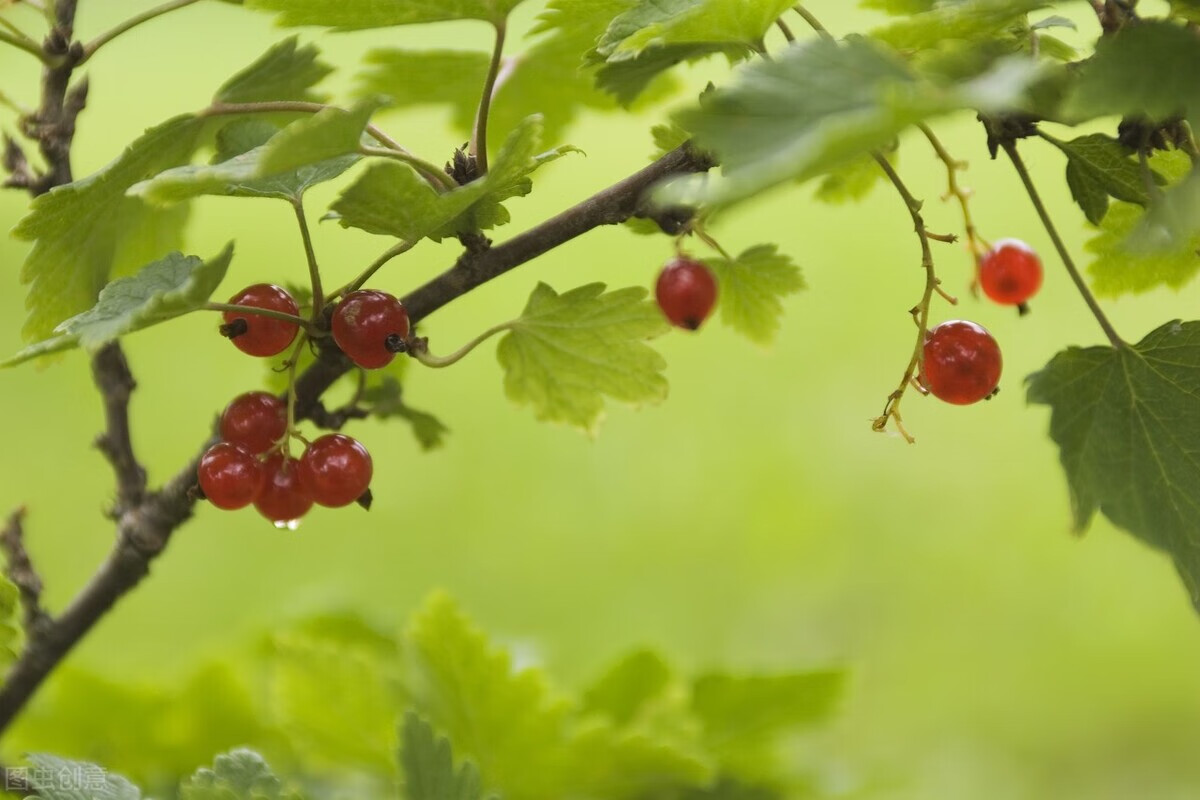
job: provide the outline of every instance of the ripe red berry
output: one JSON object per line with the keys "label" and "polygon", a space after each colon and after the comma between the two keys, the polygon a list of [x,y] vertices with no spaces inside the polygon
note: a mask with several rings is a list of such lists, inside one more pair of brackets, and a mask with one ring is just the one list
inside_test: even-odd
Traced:
{"label": "ripe red berry", "polygon": [[671,260],[663,268],[656,283],[656,298],[661,309],[672,325],[691,330],[697,330],[712,311],[717,295],[717,286],[713,275],[704,264],[683,256]]}
{"label": "ripe red berry", "polygon": [[306,514],[313,504],[313,499],[300,483],[298,475],[300,463],[295,459],[277,454],[266,460],[265,469],[268,478],[261,493],[255,501],[255,506],[262,515],[278,526],[284,526],[297,520]]}
{"label": "ripe red berry", "polygon": [[998,242],[981,260],[979,272],[979,283],[985,294],[996,303],[1021,306],[1033,297],[1042,285],[1043,269],[1040,259],[1028,245],[1021,241],[1013,239],[1006,239]]}
{"label": "ripe red berry", "polygon": [[391,294],[370,290],[359,290],[346,295],[334,311],[332,321],[332,334],[335,341],[347,356],[359,366],[368,369],[380,368],[390,363],[396,354],[403,351],[410,329],[408,314],[403,305]]}
{"label": "ripe red berry", "polygon": [[924,360],[921,375],[922,384],[935,396],[949,403],[961,405],[970,404],[991,396],[998,386],[1002,368],[1001,352],[995,340],[986,329],[972,322],[956,320],[942,323],[927,334],[924,346]]}
{"label": "ripe red berry", "polygon": [[263,454],[283,438],[287,428],[287,405],[277,397],[266,392],[256,391],[240,395],[229,404],[221,416],[220,431],[222,439],[239,446],[253,454]]}
{"label": "ripe red berry", "polygon": [[[279,354],[291,344],[299,330],[297,324],[260,315],[227,311],[224,315],[225,324],[221,330],[240,350],[252,356],[267,357]],[[255,284],[230,298],[229,303],[274,311],[299,316],[299,308],[292,296],[283,288],[269,284]]]}
{"label": "ripe red berry", "polygon": [[373,466],[371,457],[363,445],[351,437],[340,434],[328,434],[317,439],[308,446],[300,460],[299,471],[300,482],[318,504],[330,507],[340,507],[353,503],[367,491],[373,474]]}
{"label": "ripe red berry", "polygon": [[252,454],[231,443],[221,442],[208,449],[202,456],[197,473],[199,484],[208,500],[219,508],[230,510],[244,507],[255,501],[262,492],[268,476],[261,461]]}

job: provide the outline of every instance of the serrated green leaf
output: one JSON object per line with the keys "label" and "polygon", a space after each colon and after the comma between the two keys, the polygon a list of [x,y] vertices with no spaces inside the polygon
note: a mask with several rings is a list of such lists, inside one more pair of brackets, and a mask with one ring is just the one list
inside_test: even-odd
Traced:
{"label": "serrated green leaf", "polygon": [[[1130,203],[1146,206],[1150,199],[1140,165],[1118,141],[1102,133],[1097,133],[1079,137],[1070,141],[1062,141],[1047,135],[1042,136],[1068,157],[1067,180],[1074,198],[1083,210],[1089,222],[1098,225],[1108,208],[1107,196]],[[1164,182],[1163,177],[1151,169],[1150,178],[1156,185]]]}
{"label": "serrated green leaf", "polygon": [[432,727],[416,713],[409,711],[404,717],[400,758],[404,777],[403,797],[407,800],[480,800],[484,795],[478,771],[472,763],[466,762],[456,769],[450,743],[447,738],[435,735]]}
{"label": "serrated green leaf", "polygon": [[[815,198],[827,203],[838,204],[863,200],[880,181],[886,180],[886,175],[871,155],[860,155],[843,163],[826,174],[821,180],[815,192]],[[893,149],[884,155],[894,167],[898,158],[898,150]]]}
{"label": "serrated green leaf", "polygon": [[457,233],[488,229],[507,222],[508,214],[501,204],[506,199],[527,194],[532,186],[528,176],[541,166],[577,149],[566,147],[539,154],[541,122],[536,114],[512,132],[495,159],[490,172],[469,184],[441,194],[406,164],[388,161],[374,165],[341,195],[331,208],[340,224],[413,242],[428,237],[438,240]]}
{"label": "serrated green leaf", "polygon": [[944,87],[914,73],[892,53],[862,38],[840,43],[817,39],[788,49],[775,60],[754,62],[740,69],[735,83],[702,96],[700,106],[675,116],[682,127],[691,132],[698,147],[715,152],[723,167],[723,176],[693,176],[672,180],[654,195],[665,205],[704,202],[729,205],[783,182],[826,172],[865,152],[887,145],[907,126],[959,108],[1010,109],[1020,103],[1037,70],[1024,59],[1001,62],[991,72],[967,82]]}
{"label": "serrated green leaf", "polygon": [[442,447],[450,429],[433,414],[415,409],[406,404],[403,398],[402,383],[391,375],[385,375],[377,383],[368,386],[363,393],[362,401],[369,408],[372,415],[380,419],[400,419],[409,424],[415,437],[423,450],[429,451]]}
{"label": "serrated green leaf", "polygon": [[[1180,288],[1194,278],[1200,269],[1200,232],[1193,232],[1180,242],[1164,233],[1146,242],[1146,219],[1155,219],[1137,205],[1116,201],[1104,217],[1097,235],[1085,243],[1085,249],[1096,256],[1088,268],[1096,293],[1105,296],[1139,293],[1161,286]],[[1189,174],[1191,160],[1178,151],[1156,153],[1151,160],[1151,166],[1169,182],[1177,183]]]}
{"label": "serrated green leaf", "polygon": [[124,194],[130,186],[161,171],[188,161],[198,144],[202,122],[191,116],[180,116],[151,129],[124,150],[120,157],[93,175],[54,190],[34,200],[29,214],[14,229],[13,236],[34,243],[21,273],[22,281],[30,284],[26,305],[29,315],[22,331],[27,339],[45,339],[62,320],[93,305],[101,289],[111,277],[142,265],[118,260],[125,253],[140,255],[146,251],[127,240],[153,238],[156,246],[180,247],[182,217],[180,211],[160,211]]}
{"label": "serrated green leaf", "polygon": [[201,768],[180,786],[180,800],[298,800],[298,795],[285,789],[282,782],[276,777],[262,756],[252,750],[241,748],[216,757],[212,768]]}
{"label": "serrated green leaf", "polygon": [[760,46],[763,38],[778,17],[793,4],[788,0],[640,0],[613,20],[587,57],[589,62],[599,66],[596,76],[598,86],[616,96],[621,103],[628,105],[661,73],[681,62],[697,60],[716,53],[724,54],[733,61],[744,58]]}
{"label": "serrated green leaf", "polygon": [[650,160],[655,161],[689,141],[690,137],[687,131],[673,122],[653,126],[651,132],[655,147],[655,151],[651,156]]}
{"label": "serrated green leaf", "polygon": [[215,136],[215,153],[210,163],[219,164],[264,145],[281,130],[279,125],[257,116],[235,119],[220,128]]}
{"label": "serrated green leaf", "polygon": [[[383,95],[389,97],[393,110],[416,106],[448,106],[452,111],[452,121],[456,129],[466,132],[471,130],[490,59],[486,52],[451,50],[408,50],[388,48],[369,50],[364,60],[367,69],[357,75],[359,96]],[[495,109],[501,106],[499,96],[503,89],[503,83],[493,101]]]}
{"label": "serrated green leaf", "polygon": [[371,116],[386,103],[381,97],[363,99],[348,109],[329,107],[309,117],[295,121],[270,139],[260,157],[259,176],[266,177],[287,173],[305,167],[356,153]]}
{"label": "serrated green leaf", "polygon": [[32,753],[26,757],[32,766],[23,775],[36,791],[36,796],[45,800],[141,800],[141,791],[128,780],[97,765],[80,761],[75,761],[41,753]]}
{"label": "serrated green leaf", "polygon": [[594,683],[583,691],[581,709],[584,713],[605,715],[614,725],[620,727],[628,725],[647,703],[660,696],[670,684],[671,670],[664,660],[654,651],[642,649],[632,652],[617,662]]}
{"label": "serrated green leaf", "polygon": [[1200,322],[1174,322],[1161,326],[1134,346],[1071,348],[1058,354],[1044,369],[1028,378],[1028,401],[1051,406],[1050,435],[1059,448],[1072,499],[1076,528],[1083,531],[1098,510],[1117,526],[1172,556],[1194,602],[1200,609],[1200,461],[1200,427],[1190,423],[1200,400]]}
{"label": "serrated green leaf", "polygon": [[1200,71],[1200,41],[1185,27],[1164,21],[1145,20],[1136,25],[1127,26],[1115,35],[1102,37],[1092,58],[1082,65],[1074,93],[1067,100],[1065,113],[1078,121],[1104,115],[1141,115],[1160,121],[1180,114],[1186,117],[1194,129],[1200,127],[1200,85],[1193,79]]}
{"label": "serrated green leaf", "polygon": [[1200,170],[1194,167],[1186,178],[1160,195],[1151,205],[1126,242],[1126,248],[1135,253],[1184,256],[1197,254],[1197,243],[1200,239]]}
{"label": "serrated green leaf", "polygon": [[665,360],[645,342],[669,329],[659,309],[646,300],[648,292],[638,287],[605,292],[604,284],[590,284],[559,295],[543,282],[533,292],[522,315],[498,345],[497,354],[505,373],[505,391],[512,401],[532,406],[537,419],[565,423],[594,432],[601,418],[607,396],[625,403],[638,404],[660,402],[666,397]]}
{"label": "serrated green leaf", "polygon": [[757,343],[765,345],[773,341],[778,331],[783,310],[782,298],[805,288],[805,283],[798,268],[788,255],[780,254],[776,245],[759,245],[745,251],[732,260],[718,258],[704,260],[717,276],[719,290],[718,303],[722,321]]}
{"label": "serrated green leaf", "polygon": [[55,330],[58,335],[27,347],[9,359],[0,363],[0,367],[9,367],[36,357],[77,347],[94,351],[115,338],[174,318],[202,307],[222,280],[232,258],[233,247],[230,243],[221,254],[206,263],[197,257],[174,253],[146,266],[135,275],[114,281],[103,288],[94,307],[61,323]]}
{"label": "serrated green leaf", "polygon": [[687,748],[678,738],[636,731],[619,733],[608,723],[586,726],[572,738],[571,796],[603,798],[607,800],[639,800],[650,797],[675,797],[682,789],[703,787],[711,783],[716,774],[712,761],[696,747]]}
{"label": "serrated green leaf", "polygon": [[373,0],[369,2],[348,2],[344,0],[246,0],[245,4],[248,8],[276,12],[279,24],[286,26],[322,26],[344,31],[412,24],[471,19],[501,24],[522,0]]}
{"label": "serrated green leaf", "polygon": [[407,651],[413,662],[413,693],[417,709],[448,737],[456,753],[477,763],[484,783],[499,790],[506,800],[539,800],[560,796],[566,758],[563,736],[567,712],[566,702],[552,696],[542,673],[535,669],[516,670],[508,653],[493,647],[445,594],[434,595],[416,615],[407,632]]}
{"label": "serrated green leaf", "polygon": [[314,92],[313,88],[332,72],[333,68],[319,60],[319,51],[314,44],[299,46],[298,37],[293,36],[274,45],[252,64],[231,78],[219,89],[214,98],[216,103],[249,103],[273,101],[296,101],[321,102],[325,97]]}
{"label": "serrated green leaf", "polygon": [[872,31],[871,36],[902,52],[911,53],[936,47],[949,40],[976,42],[995,38],[1014,25],[1027,26],[1026,15],[1030,12],[1050,5],[1049,0],[967,0],[963,2],[940,4],[912,14],[905,20],[894,22],[883,28]]}

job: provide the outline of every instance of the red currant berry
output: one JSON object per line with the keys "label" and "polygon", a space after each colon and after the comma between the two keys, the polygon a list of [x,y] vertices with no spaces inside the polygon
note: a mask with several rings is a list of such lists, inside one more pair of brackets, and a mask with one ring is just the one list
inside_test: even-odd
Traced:
{"label": "red currant berry", "polygon": [[[260,315],[227,311],[223,314],[225,323],[221,330],[222,334],[230,338],[238,349],[252,356],[267,357],[279,354],[291,344],[297,334],[298,326],[294,323]],[[295,316],[299,315],[298,305],[289,293],[281,287],[269,284],[255,284],[230,298],[229,303],[285,313]]]}
{"label": "red currant berry", "polygon": [[306,514],[313,504],[313,499],[300,483],[298,476],[300,463],[295,459],[277,454],[266,460],[265,469],[268,477],[262,492],[255,501],[255,506],[262,515],[278,526],[284,526],[297,520]]}
{"label": "red currant berry", "polygon": [[258,391],[243,394],[234,399],[223,412],[220,422],[220,432],[223,440],[239,446],[254,454],[263,454],[283,438],[287,428],[287,405],[275,396],[265,392]]}
{"label": "red currant berry", "polygon": [[346,295],[335,309],[332,320],[332,334],[335,341],[347,356],[359,366],[368,369],[380,368],[390,363],[396,354],[403,351],[410,329],[408,314],[403,305],[391,294],[370,290],[359,290]]}
{"label": "red currant berry", "polygon": [[924,361],[921,376],[922,383],[935,396],[949,403],[961,405],[970,404],[991,396],[997,388],[1002,370],[1002,358],[998,344],[986,329],[972,322],[955,320],[941,323],[927,335],[924,346]]}
{"label": "red currant berry", "polygon": [[351,437],[340,434],[330,434],[318,438],[309,445],[301,458],[298,471],[300,482],[318,504],[330,507],[341,507],[353,503],[367,491],[373,474],[373,466],[371,457],[363,445]]}
{"label": "red currant berry", "polygon": [[659,275],[656,286],[656,298],[661,309],[672,325],[691,330],[697,330],[712,311],[717,295],[717,286],[713,275],[704,264],[680,255],[666,264]]}
{"label": "red currant berry", "polygon": [[255,501],[263,491],[267,476],[264,466],[254,455],[231,443],[221,442],[208,449],[201,458],[197,474],[200,486],[208,500],[219,508],[230,510],[242,508]]}
{"label": "red currant berry", "polygon": [[979,283],[985,294],[994,301],[1001,304],[1020,306],[1033,297],[1041,286],[1043,278],[1042,263],[1034,251],[1026,243],[1013,239],[1000,240],[982,259],[979,272]]}

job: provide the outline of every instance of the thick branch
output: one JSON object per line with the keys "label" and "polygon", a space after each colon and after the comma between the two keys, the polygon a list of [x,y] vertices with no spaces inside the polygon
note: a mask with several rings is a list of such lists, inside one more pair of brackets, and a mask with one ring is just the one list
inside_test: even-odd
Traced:
{"label": "thick branch", "polygon": [[103,399],[106,423],[104,432],[97,437],[96,446],[105,456],[112,466],[117,480],[117,503],[113,513],[115,518],[141,503],[146,489],[146,474],[136,457],[132,445],[128,410],[131,393],[137,387],[121,348],[116,342],[108,344],[93,356],[92,365],[93,379]]}

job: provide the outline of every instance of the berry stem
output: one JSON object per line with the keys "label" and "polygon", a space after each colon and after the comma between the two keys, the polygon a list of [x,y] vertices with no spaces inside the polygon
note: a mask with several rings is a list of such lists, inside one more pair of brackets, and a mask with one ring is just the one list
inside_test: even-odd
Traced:
{"label": "berry stem", "polygon": [[[440,193],[457,187],[457,183],[441,169],[432,163],[420,158],[403,147],[374,124],[368,124],[365,130],[371,137],[384,146],[389,153],[389,157],[397,157],[411,164],[426,181]],[[303,113],[314,114],[334,106],[318,103],[299,101],[267,101],[254,103],[215,103],[197,113],[197,117],[206,117],[260,113]],[[391,156],[392,151],[400,156]]]}
{"label": "berry stem", "polygon": [[387,250],[382,254],[358,276],[350,282],[337,290],[331,295],[330,299],[337,298],[361,288],[372,276],[393,259],[413,248],[418,242],[401,241]]}
{"label": "berry stem", "polygon": [[692,231],[700,240],[720,254],[722,257],[731,262],[735,260],[715,239],[708,234],[698,224],[693,226]]}
{"label": "berry stem", "polygon": [[507,29],[506,21],[502,20],[495,25],[495,41],[491,60],[484,84],[475,120],[473,133],[469,146],[469,155],[475,159],[478,174],[482,176],[488,172],[487,136],[490,108],[500,70]]}
{"label": "berry stem", "polygon": [[311,322],[300,317],[283,312],[251,306],[214,302],[209,302],[202,306],[204,310],[220,312],[226,312],[267,317],[296,324],[309,335],[315,335]]}
{"label": "berry stem", "polygon": [[836,41],[833,36],[813,14],[807,10],[802,5],[798,4],[793,7],[794,11],[802,17],[809,26],[823,38],[829,41]]}
{"label": "berry stem", "polygon": [[309,272],[312,295],[312,320],[314,324],[319,320],[324,307],[325,301],[319,267],[317,260],[305,214],[302,199],[298,199],[293,203],[293,207],[302,238]]}
{"label": "berry stem", "polygon": [[1119,349],[1127,346],[1110,322],[1082,277],[1038,193],[1024,162],[1018,152],[1014,141],[1007,140],[1000,143],[1011,161],[1035,209],[1054,245],[1072,280],[1113,347]]}
{"label": "berry stem", "polygon": [[279,450],[286,458],[290,458],[290,441],[295,434],[296,422],[296,415],[295,410],[297,393],[296,388],[297,368],[302,348],[308,344],[309,338],[306,332],[299,337],[286,363],[288,380],[287,389],[287,412],[286,429],[281,440],[278,444]]}
{"label": "berry stem", "polygon": [[964,234],[977,271],[982,257],[987,249],[987,244],[979,235],[973,220],[969,201],[972,194],[971,190],[959,184],[958,176],[967,166],[967,162],[955,159],[928,125],[921,123],[917,127],[926,137],[937,156],[945,166],[947,174],[947,192],[943,199],[955,198],[960,207],[964,225]]}
{"label": "berry stem", "polygon": [[451,366],[466,356],[478,346],[496,334],[512,329],[518,323],[515,319],[491,327],[470,341],[458,350],[446,356],[440,357],[429,354],[427,345],[422,342],[411,347],[408,352],[415,359],[427,367],[436,368],[443,368]]}

